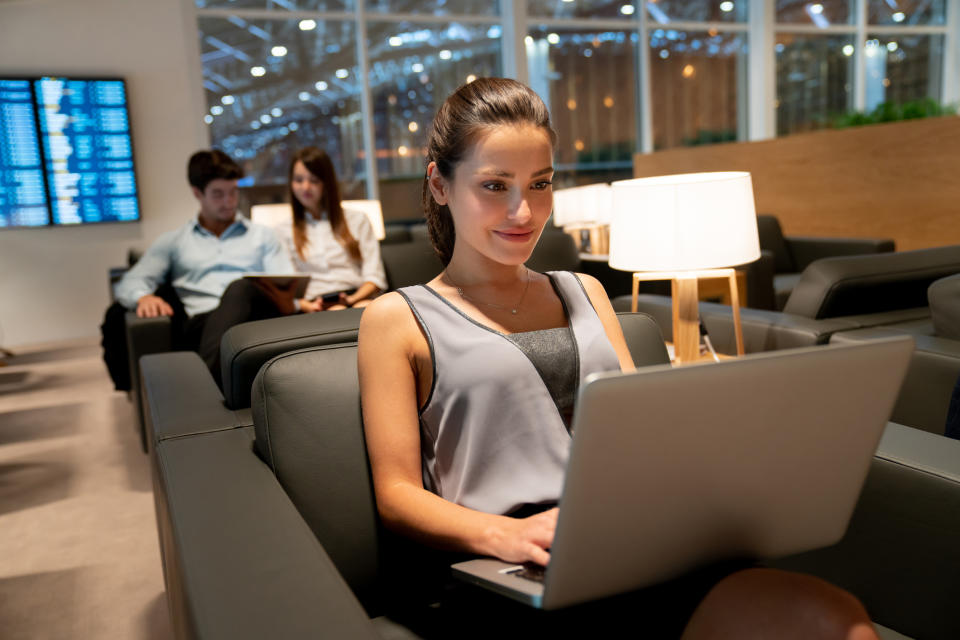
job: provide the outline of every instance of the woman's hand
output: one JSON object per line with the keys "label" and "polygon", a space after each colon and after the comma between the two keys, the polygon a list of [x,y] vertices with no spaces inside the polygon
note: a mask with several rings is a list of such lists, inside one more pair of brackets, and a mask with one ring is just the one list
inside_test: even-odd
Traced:
{"label": "woman's hand", "polygon": [[551,558],[549,552],[554,536],[559,509],[555,507],[542,513],[520,519],[505,517],[498,519],[497,523],[489,527],[485,533],[488,547],[487,553],[504,561],[514,563],[533,562],[545,567]]}

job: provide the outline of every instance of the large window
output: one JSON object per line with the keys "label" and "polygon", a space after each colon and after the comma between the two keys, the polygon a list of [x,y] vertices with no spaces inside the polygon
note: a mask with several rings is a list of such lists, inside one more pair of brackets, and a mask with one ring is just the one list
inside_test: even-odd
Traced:
{"label": "large window", "polygon": [[412,22],[392,23],[373,22],[368,26],[369,82],[372,93],[377,170],[381,178],[412,176],[423,178],[426,134],[435,111],[448,95],[458,87],[476,77],[500,75],[501,28],[497,25],[475,25],[456,23],[425,24]]}
{"label": "large window", "polygon": [[199,25],[208,109],[205,119],[209,125],[214,143],[243,164],[248,174],[246,184],[285,184],[289,157],[299,146],[320,145],[332,156],[339,175],[352,196],[363,192],[362,127],[354,23],[347,21],[283,20],[255,20],[233,16],[225,18],[200,17]]}
{"label": "large window", "polygon": [[947,31],[945,0],[822,0],[814,3],[797,0],[776,0],[776,132],[781,135],[829,127],[843,116],[856,112],[871,112],[877,109],[898,109],[910,102],[929,100],[939,103],[955,100],[956,96],[944,95],[944,63],[949,55],[944,46]]}
{"label": "large window", "polygon": [[196,0],[208,112],[203,115],[214,143],[246,164],[249,183],[258,187],[283,186],[291,151],[308,143],[328,149],[349,197],[382,197],[386,215],[418,216],[415,198],[423,172],[426,133],[436,108],[454,88],[476,77],[505,74],[526,81],[547,102],[560,137],[556,160],[558,187],[631,176],[633,153],[798,133],[833,126],[846,115],[931,100],[940,104],[959,103],[960,19],[950,13],[956,4],[936,0],[509,0]]}

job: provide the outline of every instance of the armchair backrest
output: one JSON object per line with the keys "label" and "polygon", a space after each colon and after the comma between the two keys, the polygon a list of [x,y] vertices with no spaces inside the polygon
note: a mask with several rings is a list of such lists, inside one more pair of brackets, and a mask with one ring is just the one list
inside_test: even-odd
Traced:
{"label": "armchair backrest", "polygon": [[393,291],[399,288],[428,282],[436,276],[443,268],[441,261],[436,255],[430,243],[423,239],[413,239],[408,242],[381,244],[381,258],[383,262],[388,283],[388,288]]}
{"label": "armchair backrest", "polygon": [[960,341],[960,274],[938,279],[930,285],[927,292],[935,335]]}
{"label": "armchair backrest", "polygon": [[865,314],[928,306],[927,289],[936,280],[960,272],[960,244],[920,250],[828,258],[815,261],[804,270],[784,308],[784,312],[815,319]]}
{"label": "armchair backrest", "polygon": [[774,260],[774,273],[791,273],[797,271],[792,254],[785,240],[780,223],[774,215],[760,213],[757,217],[757,224],[760,249],[772,252]]}
{"label": "armchair backrest", "polygon": [[543,232],[536,246],[526,264],[530,269],[540,272],[555,270],[572,271],[582,271],[578,247],[573,239],[569,234],[548,227]]}
{"label": "armchair backrest", "polygon": [[260,368],[274,356],[306,347],[356,341],[362,309],[346,309],[336,311],[288,316],[240,324],[228,329],[221,340],[221,376],[225,403],[231,410],[251,407],[251,386]]}
{"label": "armchair backrest", "polygon": [[[274,472],[282,486],[356,595],[370,611],[377,594],[378,576],[383,570],[383,536],[380,530],[363,433],[357,366],[356,343],[312,347],[276,356],[264,365],[253,383],[253,414],[257,451]],[[669,361],[659,329],[651,317],[640,313],[617,314],[637,366],[665,363]]]}

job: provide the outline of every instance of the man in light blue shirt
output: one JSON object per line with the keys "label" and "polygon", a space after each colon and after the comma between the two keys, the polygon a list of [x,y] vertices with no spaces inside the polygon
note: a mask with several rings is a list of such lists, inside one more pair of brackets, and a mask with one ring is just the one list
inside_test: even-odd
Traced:
{"label": "man in light blue shirt", "polygon": [[188,162],[188,178],[200,208],[196,217],[183,226],[160,236],[114,288],[116,303],[108,310],[103,327],[104,358],[117,389],[129,389],[124,317],[127,310],[135,310],[139,317],[171,316],[176,348],[198,351],[219,382],[219,345],[221,336],[229,327],[246,321],[278,316],[288,311],[264,290],[242,278],[244,273],[255,272],[278,274],[293,273],[293,267],[289,256],[272,230],[237,216],[238,192],[237,180],[243,176],[242,169],[222,151],[198,151]]}

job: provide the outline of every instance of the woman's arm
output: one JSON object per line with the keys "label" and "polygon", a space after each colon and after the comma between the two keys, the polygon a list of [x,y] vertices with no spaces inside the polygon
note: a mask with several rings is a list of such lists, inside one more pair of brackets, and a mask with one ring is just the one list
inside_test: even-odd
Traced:
{"label": "woman's arm", "polygon": [[347,306],[354,306],[359,302],[366,300],[378,294],[382,290],[375,283],[367,281],[357,288],[355,292],[349,295],[345,294],[341,294],[341,301]]}
{"label": "woman's arm", "polygon": [[360,325],[358,362],[365,434],[379,514],[386,527],[432,546],[498,557],[506,561],[547,563],[556,523],[556,509],[522,520],[471,510],[448,501],[423,488],[418,407],[418,389],[429,387],[432,369],[426,340],[406,303],[399,294],[391,293],[379,298],[365,310]]}
{"label": "woman's arm", "polygon": [[608,338],[612,345],[617,355],[623,372],[635,371],[635,367],[623,334],[622,329],[603,286],[597,279],[589,275],[577,273],[577,275],[584,287],[593,306],[597,312],[603,325]]}

